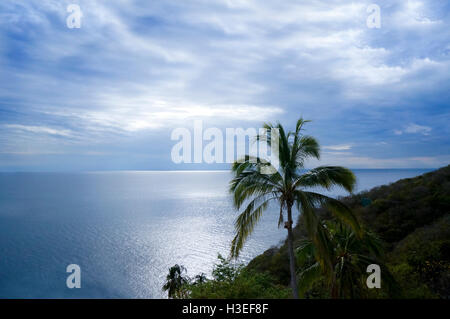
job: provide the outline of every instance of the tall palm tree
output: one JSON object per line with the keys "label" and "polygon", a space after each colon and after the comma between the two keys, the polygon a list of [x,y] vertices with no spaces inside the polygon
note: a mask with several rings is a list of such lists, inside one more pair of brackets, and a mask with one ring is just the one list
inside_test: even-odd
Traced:
{"label": "tall palm tree", "polygon": [[[284,225],[288,233],[288,249],[290,264],[291,284],[294,298],[298,298],[294,249],[293,226],[293,208],[296,207],[300,213],[304,215],[309,237],[313,240],[324,263],[331,265],[330,248],[321,227],[314,208],[319,205],[326,206],[339,218],[346,222],[359,232],[359,224],[350,209],[339,201],[311,190],[312,187],[322,187],[328,189],[334,186],[340,186],[350,192],[353,190],[356,180],[354,175],[349,169],[335,166],[321,166],[306,172],[303,170],[305,162],[308,158],[320,159],[320,147],[315,138],[303,134],[303,126],[308,122],[301,118],[297,121],[295,131],[286,132],[282,125],[264,124],[265,134],[257,136],[256,140],[263,143],[267,143],[268,148],[277,141],[279,145],[279,169],[266,160],[247,155],[233,164],[232,169],[234,176],[230,184],[230,191],[233,196],[235,206],[238,211],[245,204],[245,208],[235,221],[235,235],[231,247],[231,258],[237,258],[245,242],[271,201],[277,202],[280,208],[278,226]],[[269,167],[272,173],[267,174]],[[288,221],[284,222],[286,216]]]}
{"label": "tall palm tree", "polygon": [[169,269],[169,273],[166,277],[166,282],[163,287],[163,291],[168,291],[168,298],[174,298],[183,297],[183,289],[185,285],[189,283],[189,278],[184,276],[183,273],[187,271],[184,266],[176,264]]}

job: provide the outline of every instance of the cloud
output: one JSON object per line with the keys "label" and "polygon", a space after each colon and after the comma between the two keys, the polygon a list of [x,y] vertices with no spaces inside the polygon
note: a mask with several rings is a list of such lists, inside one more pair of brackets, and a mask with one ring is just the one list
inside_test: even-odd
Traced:
{"label": "cloud", "polygon": [[341,154],[336,153],[332,154],[324,154],[320,161],[309,161],[306,166],[311,168],[320,165],[341,165],[353,168],[409,168],[438,168],[447,165],[450,161],[450,155],[431,156],[393,157],[384,157],[386,158],[363,156],[356,156],[352,154]]}
{"label": "cloud", "polygon": [[[370,159],[374,148],[382,147],[386,158],[400,148],[404,153],[401,158],[442,156],[442,146],[449,143],[450,95],[449,6],[441,1],[379,1],[383,23],[380,29],[368,29],[366,25],[368,1],[274,1],[240,0],[148,1],[128,0],[114,1],[78,0],[83,13],[81,29],[68,29],[66,7],[72,1],[34,0],[23,2],[4,0],[0,2],[0,149],[23,152],[23,143],[38,145],[44,151],[52,152],[64,146],[68,152],[103,146],[107,154],[111,144],[120,149],[115,154],[123,164],[139,148],[156,155],[167,144],[171,128],[188,125],[195,119],[202,119],[215,126],[256,126],[266,121],[279,122],[292,127],[299,115],[315,121],[310,125],[313,135],[325,142],[324,151],[345,153]],[[431,136],[430,147],[399,143],[416,134]],[[149,163],[164,167],[165,154],[161,154],[160,163]],[[424,125],[415,123],[433,123],[433,128]],[[151,138],[158,142],[148,147]],[[392,132],[403,137],[396,140]],[[403,128],[400,123],[412,123]]]}
{"label": "cloud", "polygon": [[340,145],[335,145],[323,146],[322,149],[327,150],[340,151],[349,150],[353,147],[352,146],[351,144],[338,144]]}
{"label": "cloud", "polygon": [[405,132],[408,133],[419,133],[425,135],[429,135],[430,131],[431,133],[432,128],[430,127],[419,125],[412,123],[405,128]]}
{"label": "cloud", "polygon": [[414,123],[410,123],[410,124],[406,126],[403,130],[394,130],[394,134],[398,135],[402,135],[403,133],[416,134],[421,134],[426,136],[429,135],[432,130],[432,128],[427,126],[419,125],[418,125]]}
{"label": "cloud", "polygon": [[69,130],[65,129],[57,129],[49,127],[41,126],[32,126],[16,124],[5,124],[3,126],[9,129],[22,131],[29,132],[37,134],[44,134],[60,136],[65,137],[71,137],[73,133]]}
{"label": "cloud", "polygon": [[281,108],[275,107],[270,108],[253,105],[209,105],[189,104],[181,101],[177,103],[173,101],[169,102],[162,100],[146,98],[122,99],[118,97],[110,96],[100,102],[103,107],[93,110],[79,110],[52,108],[45,111],[46,115],[59,118],[75,126],[89,134],[102,131],[128,134],[134,132],[190,125],[196,119],[206,120],[210,123],[214,123],[218,119],[232,121],[261,122],[268,118],[272,118],[280,115],[284,112]]}

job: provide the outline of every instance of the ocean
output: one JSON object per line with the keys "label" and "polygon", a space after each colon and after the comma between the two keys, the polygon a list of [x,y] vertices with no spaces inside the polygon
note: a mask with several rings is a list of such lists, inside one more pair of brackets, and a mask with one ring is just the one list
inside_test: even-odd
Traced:
{"label": "ocean", "polygon": [[[237,213],[234,209],[227,189],[231,174],[223,171],[127,171],[121,172],[69,173],[0,173],[0,298],[167,298],[161,288],[169,267],[177,263],[185,266],[190,277],[203,272],[209,275],[219,253],[227,257],[233,235],[233,223]],[[285,239],[286,230],[277,228],[278,209],[274,206],[267,211],[242,252],[240,261],[245,262]],[[429,170],[412,169],[354,170],[358,181],[357,191],[366,190],[376,186],[423,174]],[[70,264],[78,264],[81,269],[81,289],[69,289],[66,285],[67,274],[66,267]],[[345,195],[344,191],[336,190],[327,194],[334,196]]]}

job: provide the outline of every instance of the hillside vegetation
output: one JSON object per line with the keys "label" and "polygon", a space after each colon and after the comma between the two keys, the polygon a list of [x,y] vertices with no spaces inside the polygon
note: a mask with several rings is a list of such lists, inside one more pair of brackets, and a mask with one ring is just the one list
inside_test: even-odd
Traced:
{"label": "hillside vegetation", "polygon": [[[405,179],[340,199],[344,203],[354,211],[365,233],[365,237],[359,238],[348,228],[332,218],[332,214],[324,208],[317,208],[317,213],[325,229],[330,235],[335,266],[339,291],[330,290],[330,277],[325,273],[309,270],[314,269],[316,261],[309,252],[308,238],[304,220],[301,214],[294,230],[294,247],[296,252],[298,281],[301,297],[308,298],[450,298],[450,165],[438,170],[413,178]],[[184,275],[184,268],[177,265],[173,266],[166,280],[170,298],[290,298],[290,274],[287,242],[279,247],[274,247],[253,259],[247,266],[234,264],[219,255],[218,262],[212,271],[212,278],[207,278],[205,274],[201,274],[191,279]],[[366,283],[367,275],[366,266],[373,263],[380,264],[382,281],[380,289],[368,289]],[[374,251],[380,252],[374,255]]]}
{"label": "hillside vegetation", "polygon": [[[403,179],[389,185],[382,186],[340,199],[351,207],[366,230],[372,231],[381,239],[385,253],[384,261],[398,285],[399,290],[391,291],[384,289],[375,289],[368,291],[369,297],[408,298],[450,298],[450,165],[438,170],[413,178]],[[270,249],[250,262],[245,269],[261,273],[265,273],[272,278],[274,284],[287,286],[289,282],[288,258],[285,244],[280,247]],[[304,296],[310,298],[324,298],[329,297],[324,284],[317,282]],[[295,229],[296,247],[307,237],[301,215]],[[325,220],[332,218],[330,213],[323,209],[319,209],[320,216]]]}

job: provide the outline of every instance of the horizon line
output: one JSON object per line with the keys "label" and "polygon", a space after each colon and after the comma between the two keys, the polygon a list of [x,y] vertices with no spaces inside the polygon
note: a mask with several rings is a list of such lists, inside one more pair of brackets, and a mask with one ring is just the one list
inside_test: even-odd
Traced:
{"label": "horizon line", "polygon": [[[163,169],[159,170],[155,169],[150,169],[146,170],[140,169],[118,169],[114,170],[40,170],[32,171],[34,170],[18,171],[0,171],[0,174],[7,173],[102,173],[125,172],[231,172],[231,170],[216,169],[206,170],[208,169],[195,170],[197,169],[187,170],[175,169],[171,170]],[[434,168],[425,167],[407,168],[399,168],[392,167],[388,168],[348,168],[351,170],[436,170],[440,167]],[[309,170],[314,168],[304,168],[305,170]]]}

